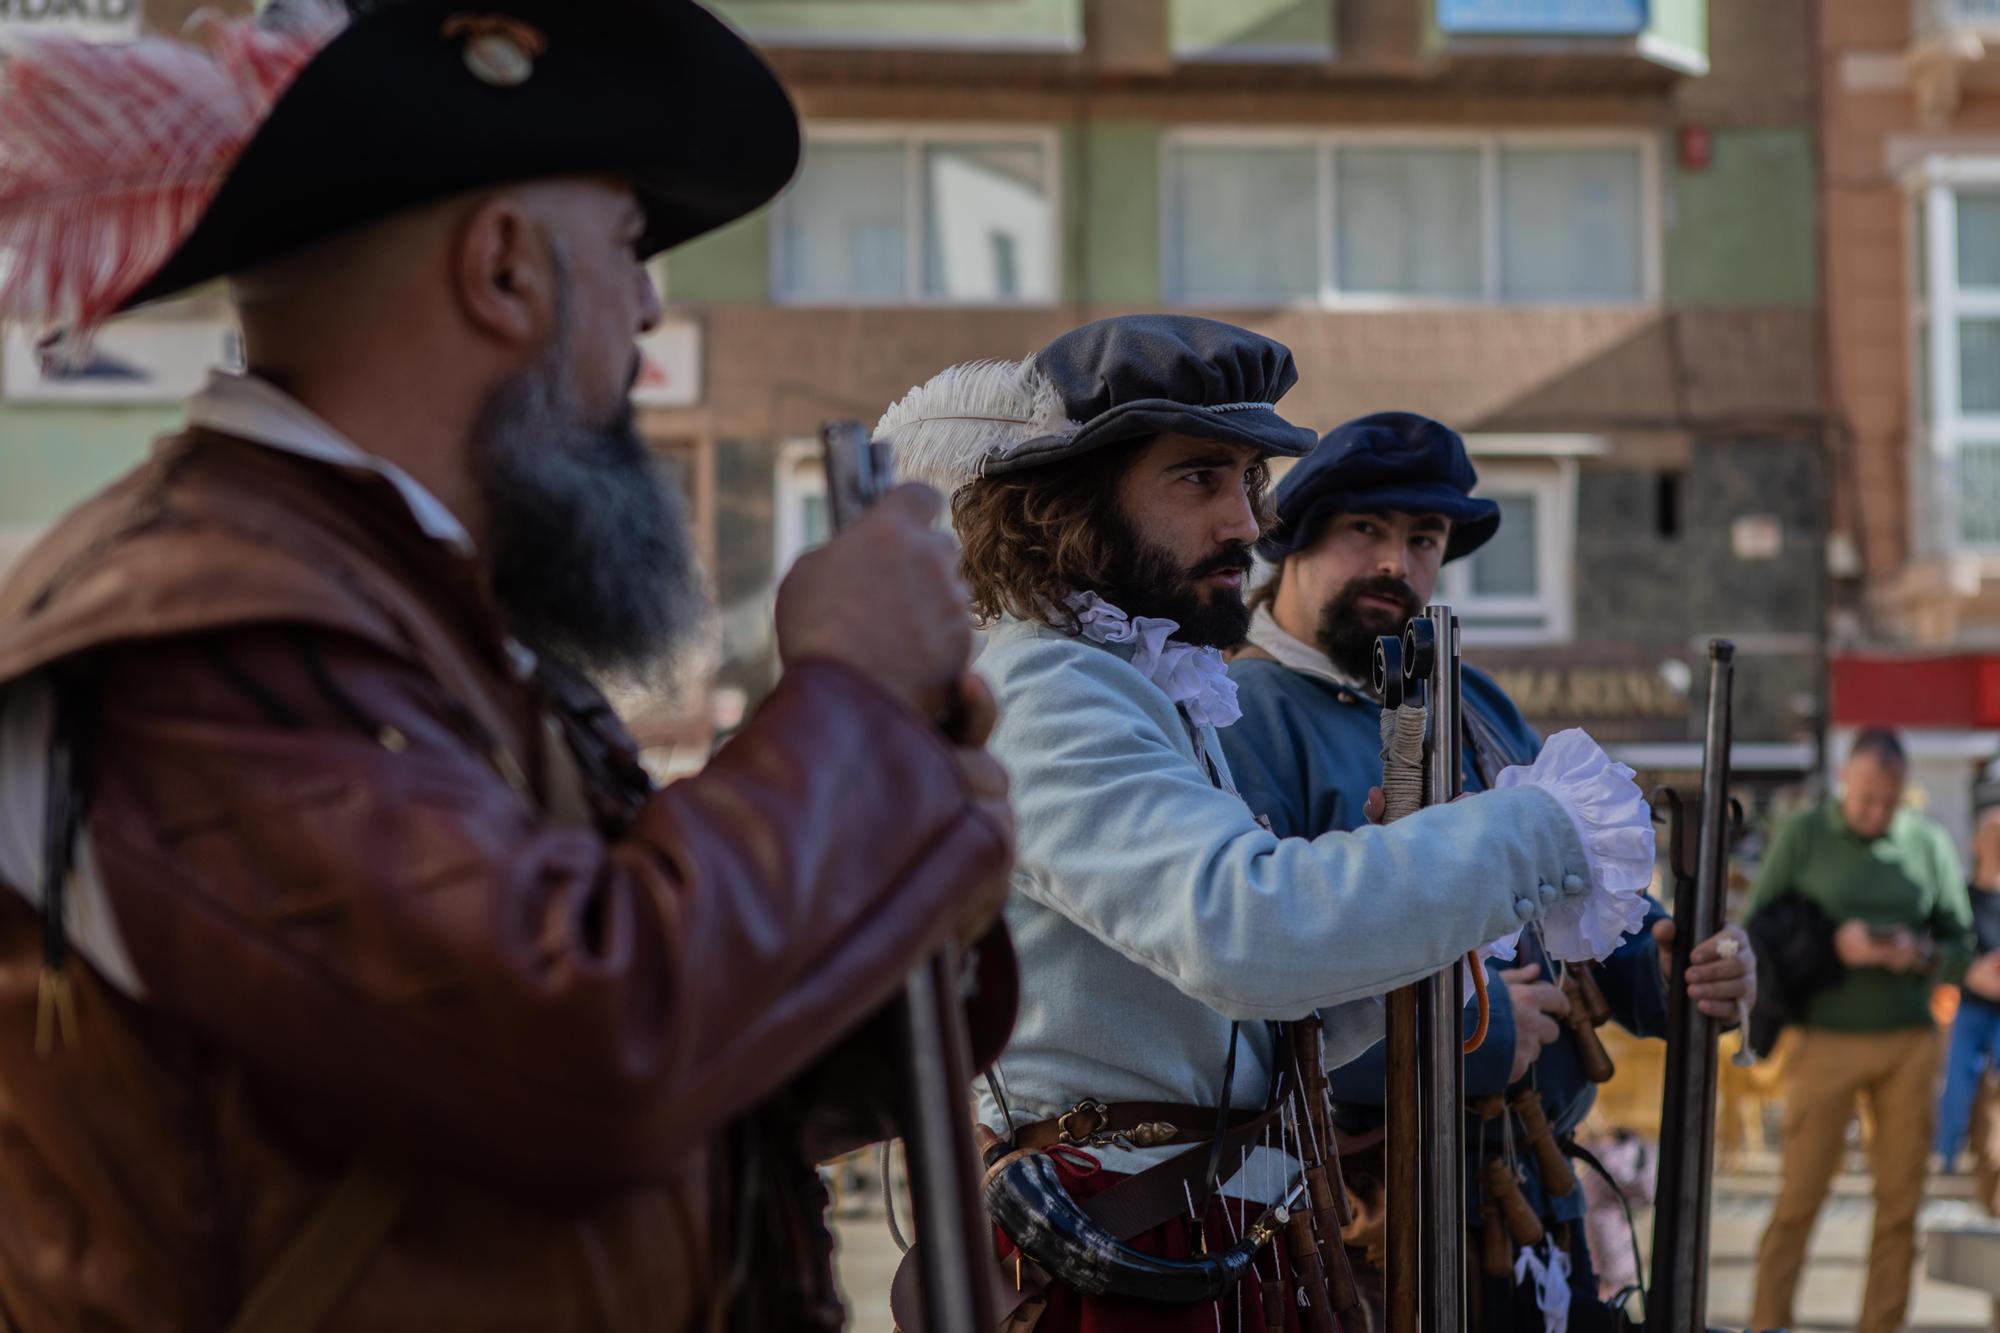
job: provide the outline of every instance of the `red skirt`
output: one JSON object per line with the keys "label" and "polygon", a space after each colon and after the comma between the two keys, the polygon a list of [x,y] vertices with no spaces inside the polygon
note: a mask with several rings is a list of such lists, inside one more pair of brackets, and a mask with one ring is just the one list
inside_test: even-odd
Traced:
{"label": "red skirt", "polygon": [[[1290,1261],[1281,1254],[1282,1236],[1259,1252],[1252,1275],[1216,1301],[1177,1306],[1122,1298],[1085,1296],[1058,1284],[1049,1289],[1047,1309],[1036,1327],[1036,1333],[1218,1333],[1266,1333],[1262,1283],[1283,1278],[1289,1291]],[[1127,1243],[1145,1253],[1166,1258],[1187,1258],[1195,1253],[1193,1227],[1184,1215],[1130,1239]],[[1205,1227],[1210,1248],[1226,1247],[1262,1209],[1257,1205],[1218,1196],[1210,1208]],[[1126,1176],[1075,1164],[1067,1152],[1051,1157],[1070,1195],[1080,1203],[1111,1187]],[[1287,1333],[1300,1333],[1297,1312],[1287,1301],[1283,1325]],[[1010,1271],[1015,1247],[1001,1235],[998,1248]]]}

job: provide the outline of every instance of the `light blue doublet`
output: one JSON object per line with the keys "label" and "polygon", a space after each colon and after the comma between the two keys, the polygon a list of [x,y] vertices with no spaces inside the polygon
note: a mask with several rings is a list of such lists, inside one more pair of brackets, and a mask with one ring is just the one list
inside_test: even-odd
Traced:
{"label": "light blue doublet", "polygon": [[[1282,841],[1264,828],[1233,789],[1214,728],[1196,726],[1129,660],[1130,646],[1096,644],[1029,621],[998,625],[976,665],[997,692],[1002,716],[991,747],[1011,773],[1020,852],[1007,914],[1023,969],[1020,1017],[1000,1067],[1016,1124],[1048,1118],[1085,1099],[1218,1104],[1232,1020],[1245,1020],[1230,1101],[1238,1107],[1261,1107],[1268,1092],[1273,1045],[1265,1021],[1324,1015],[1329,1066],[1346,1062],[1382,1037],[1381,1009],[1373,997],[1436,972],[1476,946],[1510,933],[1589,881],[1590,867],[1576,828],[1559,800],[1534,786],[1483,794],[1381,826]],[[1138,1170],[1177,1149],[1105,1150],[1096,1153],[1111,1171]],[[980,1119],[1000,1130],[1000,1109],[982,1087]]]}

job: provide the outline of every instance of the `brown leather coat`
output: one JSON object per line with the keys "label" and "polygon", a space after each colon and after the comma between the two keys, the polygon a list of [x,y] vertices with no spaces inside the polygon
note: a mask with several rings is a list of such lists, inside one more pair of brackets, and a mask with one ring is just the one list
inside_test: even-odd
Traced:
{"label": "brown leather coat", "polygon": [[[806,1157],[879,1133],[884,1070],[868,1024],[971,886],[1008,871],[1005,835],[976,810],[936,729],[852,671],[830,662],[800,663],[700,777],[650,791],[610,710],[578,683],[518,673],[478,568],[425,539],[385,481],[219,436],[191,434],[64,521],[0,590],[0,687],[41,672],[95,707],[89,843],[145,995],[130,999],[74,958],[80,1039],[44,1061],[35,1055],[38,917],[19,896],[0,888],[0,1315],[19,1329],[218,1330],[349,1163],[365,1153],[417,1182],[409,1204],[325,1327],[560,1330],[818,1326],[825,1317],[824,1249]],[[980,1057],[990,1059],[1011,1020],[1012,962],[1002,934],[985,951]]]}

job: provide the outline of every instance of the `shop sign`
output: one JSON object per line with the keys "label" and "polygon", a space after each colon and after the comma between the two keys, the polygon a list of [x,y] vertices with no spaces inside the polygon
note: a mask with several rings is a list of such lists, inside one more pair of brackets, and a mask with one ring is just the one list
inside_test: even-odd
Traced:
{"label": "shop sign", "polygon": [[1580,722],[1611,719],[1684,719],[1690,710],[1687,695],[1675,689],[1658,668],[1604,666],[1600,667],[1518,667],[1495,670],[1492,675],[1527,717],[1560,717]]}
{"label": "shop sign", "polygon": [[92,347],[80,357],[43,345],[26,329],[10,329],[0,350],[0,395],[13,402],[90,404],[113,403],[174,403],[198,391],[211,369],[242,369],[241,340],[232,324],[223,320],[203,321],[122,321],[98,329]]}
{"label": "shop sign", "polygon": [[1576,725],[1588,729],[1598,740],[1657,741],[1680,739],[1686,734],[1693,712],[1689,689],[1691,678],[1685,664],[1674,658],[1645,659],[1615,655],[1582,661],[1478,653],[1470,662],[1489,674],[1528,719],[1545,732]]}
{"label": "shop sign", "polygon": [[9,40],[21,37],[58,36],[96,41],[122,41],[137,38],[141,28],[141,0],[0,0],[0,54],[4,54]]}
{"label": "shop sign", "polygon": [[646,407],[689,407],[698,405],[702,398],[701,364],[702,342],[700,324],[690,320],[666,321],[639,341],[642,360],[639,378],[633,392],[634,403]]}

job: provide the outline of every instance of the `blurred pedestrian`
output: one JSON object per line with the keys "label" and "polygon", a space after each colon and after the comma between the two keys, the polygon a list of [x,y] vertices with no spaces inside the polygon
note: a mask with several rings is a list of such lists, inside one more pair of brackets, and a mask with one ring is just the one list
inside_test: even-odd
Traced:
{"label": "blurred pedestrian", "polygon": [[1935,984],[1962,978],[1972,957],[1971,911],[1956,849],[1940,825],[1903,804],[1908,765],[1901,741],[1889,730],[1866,730],[1858,737],[1841,771],[1838,796],[1782,824],[1764,860],[1746,914],[1751,917],[1796,894],[1837,922],[1831,940],[1845,974],[1807,999],[1785,1070],[1781,1181],[1760,1248],[1752,1327],[1789,1327],[1810,1231],[1841,1164],[1857,1098],[1865,1100],[1874,1125],[1868,1148],[1876,1211],[1858,1333],[1890,1333],[1903,1324],[1915,1255],[1915,1231],[1933,1133],[1939,1040],[1929,1006]]}
{"label": "blurred pedestrian", "polygon": [[[1934,1151],[1946,1173],[1953,1170],[1972,1123],[1975,1100],[1989,1071],[2000,1066],[2000,1002],[1964,987],[1947,1046],[1944,1088],[1940,1099]],[[2000,808],[1986,811],[1975,834],[1971,902],[1977,948],[1984,959],[2000,955]]]}

